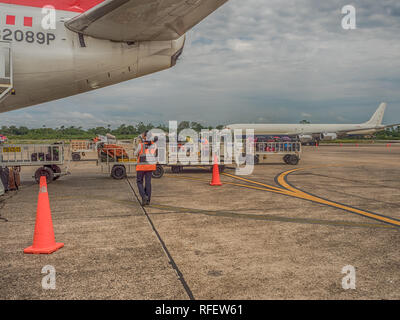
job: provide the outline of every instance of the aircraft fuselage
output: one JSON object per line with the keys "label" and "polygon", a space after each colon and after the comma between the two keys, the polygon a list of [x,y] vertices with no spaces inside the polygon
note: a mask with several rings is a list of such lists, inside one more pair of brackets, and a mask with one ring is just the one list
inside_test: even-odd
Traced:
{"label": "aircraft fuselage", "polygon": [[350,131],[354,134],[370,134],[381,130],[386,126],[377,126],[373,128],[370,126],[363,124],[237,124],[233,125],[228,125],[227,128],[232,129],[254,129],[255,134],[264,135],[305,135],[317,133],[321,133],[342,132]]}
{"label": "aircraft fuselage", "polygon": [[87,36],[81,36],[65,27],[64,22],[80,13],[64,10],[56,10],[56,20],[55,29],[46,29],[41,26],[44,15],[41,7],[33,7],[0,3],[0,11],[2,15],[0,19],[0,44],[10,43],[11,49],[13,72],[13,93],[3,98],[0,104],[0,113],[81,93],[121,82],[165,69],[174,65],[184,46],[184,36],[176,40],[166,41],[115,42],[107,40],[102,40]]}

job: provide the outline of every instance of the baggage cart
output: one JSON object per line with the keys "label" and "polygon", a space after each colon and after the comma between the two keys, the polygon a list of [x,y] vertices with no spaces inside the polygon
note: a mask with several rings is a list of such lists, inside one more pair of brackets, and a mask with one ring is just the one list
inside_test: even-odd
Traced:
{"label": "baggage cart", "polygon": [[5,144],[0,146],[0,166],[5,167],[38,167],[33,177],[38,184],[42,175],[46,176],[47,182],[48,183],[58,179],[62,176],[68,174],[68,168],[61,169],[61,167],[64,163],[64,143],[56,143],[52,144]]}

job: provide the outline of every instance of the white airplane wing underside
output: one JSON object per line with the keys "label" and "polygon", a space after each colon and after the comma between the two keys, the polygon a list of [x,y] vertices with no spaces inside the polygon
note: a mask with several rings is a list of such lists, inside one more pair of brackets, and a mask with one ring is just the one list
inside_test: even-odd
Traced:
{"label": "white airplane wing underside", "polygon": [[144,41],[149,40],[158,41],[173,40],[177,39],[202,20],[222,5],[229,0],[106,0],[88,11],[70,20],[65,23],[66,27],[73,31],[101,39],[106,39],[116,41]]}

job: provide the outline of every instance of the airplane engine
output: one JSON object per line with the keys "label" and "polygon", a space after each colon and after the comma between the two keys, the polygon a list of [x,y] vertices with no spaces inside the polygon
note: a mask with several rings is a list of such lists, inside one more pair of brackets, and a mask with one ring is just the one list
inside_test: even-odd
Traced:
{"label": "airplane engine", "polygon": [[299,138],[300,142],[304,143],[308,143],[313,141],[314,139],[312,135],[299,135]]}
{"label": "airplane engine", "polygon": [[337,134],[335,133],[322,133],[321,136],[321,140],[323,140],[328,141],[337,139]]}

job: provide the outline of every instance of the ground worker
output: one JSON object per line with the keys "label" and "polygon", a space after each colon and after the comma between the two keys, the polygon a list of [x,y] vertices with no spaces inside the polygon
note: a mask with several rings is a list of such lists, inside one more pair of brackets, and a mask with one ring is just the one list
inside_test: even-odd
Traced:
{"label": "ground worker", "polygon": [[138,146],[137,150],[135,152],[135,157],[137,157],[136,174],[137,172],[137,185],[140,195],[142,199],[142,206],[149,205],[151,197],[151,181],[152,173],[156,168],[156,153],[157,147],[155,143],[157,137],[151,141],[146,130],[140,137],[141,141]]}

